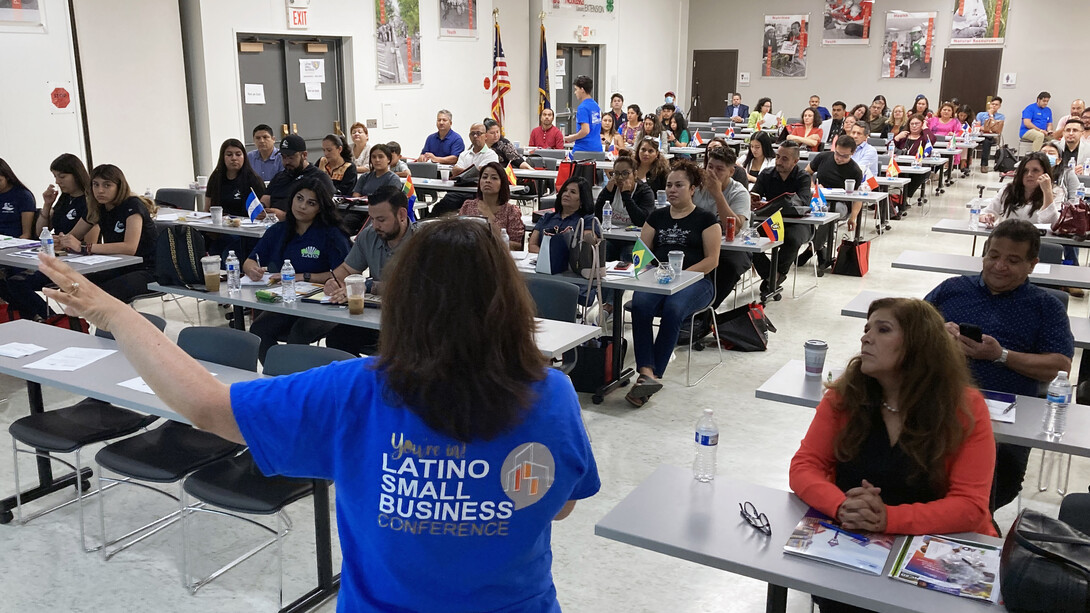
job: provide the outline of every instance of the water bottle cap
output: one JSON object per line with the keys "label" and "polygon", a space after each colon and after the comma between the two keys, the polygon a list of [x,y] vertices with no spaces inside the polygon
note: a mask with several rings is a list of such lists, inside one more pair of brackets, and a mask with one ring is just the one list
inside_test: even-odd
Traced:
{"label": "water bottle cap", "polygon": [[705,408],[704,410],[704,414],[707,415],[712,415],[713,413],[713,409],[709,408]]}

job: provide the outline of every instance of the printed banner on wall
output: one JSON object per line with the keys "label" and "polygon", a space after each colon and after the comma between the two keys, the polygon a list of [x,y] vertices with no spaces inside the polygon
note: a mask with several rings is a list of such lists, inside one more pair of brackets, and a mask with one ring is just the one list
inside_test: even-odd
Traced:
{"label": "printed banner on wall", "polygon": [[439,0],[440,29],[439,34],[441,38],[477,38],[477,20],[478,0]]}
{"label": "printed banner on wall", "polygon": [[379,85],[404,84],[421,84],[421,76],[419,14],[419,0],[375,0],[377,81]]}
{"label": "printed banner on wall", "polygon": [[1010,0],[954,0],[951,45],[1003,44],[1008,20]]}
{"label": "printed banner on wall", "polygon": [[806,66],[809,14],[802,15],[765,15],[762,53],[762,77],[785,77],[800,78],[806,76]]}
{"label": "printed banner on wall", "polygon": [[933,55],[934,28],[937,12],[915,12],[894,11],[887,12],[880,77],[885,78],[930,78]]}
{"label": "printed banner on wall", "polygon": [[873,9],[873,0],[825,0],[823,40],[822,45],[862,45],[869,44],[871,21]]}
{"label": "printed banner on wall", "polygon": [[581,15],[612,17],[614,13],[614,0],[551,0],[551,6],[554,11],[559,11],[577,13]]}

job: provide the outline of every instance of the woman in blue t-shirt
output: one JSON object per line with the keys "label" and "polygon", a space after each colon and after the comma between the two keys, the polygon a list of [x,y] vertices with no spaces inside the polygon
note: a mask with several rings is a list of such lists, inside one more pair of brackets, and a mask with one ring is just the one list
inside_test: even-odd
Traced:
{"label": "woman in blue t-shirt", "polygon": [[0,235],[23,238],[33,238],[34,221],[36,206],[33,195],[16,176],[7,162],[0,157]]}
{"label": "woman in blue t-shirt", "polygon": [[[696,206],[691,198],[702,181],[702,172],[694,163],[682,159],[667,176],[666,193],[671,206],[657,209],[650,214],[641,232],[641,239],[652,251],[659,263],[668,263],[670,251],[684,252],[683,270],[704,273],[705,278],[671,295],[635,292],[632,301],[632,330],[635,359],[639,374],[636,383],[625,397],[635,407],[642,407],[651,396],[663,387],[659,379],[663,376],[677,341],[682,323],[695,312],[710,305],[714,296],[714,286],[707,276],[718,266],[721,241],[723,234],[715,215]],[[655,316],[661,317],[657,336],[653,334],[652,323]]]}
{"label": "woman in blue t-shirt", "polygon": [[[351,246],[347,237],[341,229],[335,206],[328,188],[318,179],[308,178],[297,182],[289,199],[290,205],[284,221],[277,223],[264,234],[243,264],[243,273],[252,280],[261,280],[266,273],[271,273],[270,282],[279,282],[279,273],[285,260],[290,260],[295,271],[297,282],[322,284],[332,276],[332,270],[342,263]],[[255,318],[250,331],[261,338],[259,357],[263,362],[266,352],[280,340],[292,344],[311,344],[326,334],[336,325],[328,322],[265,311],[261,311]]]}
{"label": "woman in blue t-shirt", "polygon": [[44,256],[41,267],[61,290],[46,290],[51,298],[115,335],[132,366],[163,402],[196,425],[228,439],[247,444],[262,473],[334,480],[342,563],[338,611],[491,611],[551,613],[560,611],[551,574],[551,524],[571,513],[576,501],[594,495],[601,485],[572,384],[561,372],[547,368],[534,339],[535,307],[506,247],[496,241],[489,227],[474,220],[450,219],[423,224],[400,249],[384,279],[381,338],[378,357],[349,360],[285,377],[262,378],[226,386],[181,350],[138,313],[111,298],[63,263]]}

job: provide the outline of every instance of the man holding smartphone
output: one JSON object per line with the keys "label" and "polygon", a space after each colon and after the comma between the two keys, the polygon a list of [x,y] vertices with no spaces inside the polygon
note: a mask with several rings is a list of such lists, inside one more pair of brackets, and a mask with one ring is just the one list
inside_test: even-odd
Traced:
{"label": "man holding smartphone", "polygon": [[[1059,371],[1070,372],[1074,350],[1074,341],[1066,311],[1059,299],[1027,280],[1038,261],[1040,235],[1032,224],[1025,220],[1009,219],[996,226],[985,245],[981,275],[948,278],[925,297],[945,317],[947,329],[966,355],[974,378],[981,389],[1038,397],[1041,388],[1053,379]],[[1029,454],[1028,448],[1007,444],[997,444],[995,481],[993,485],[994,510],[1004,506],[1018,497]]]}

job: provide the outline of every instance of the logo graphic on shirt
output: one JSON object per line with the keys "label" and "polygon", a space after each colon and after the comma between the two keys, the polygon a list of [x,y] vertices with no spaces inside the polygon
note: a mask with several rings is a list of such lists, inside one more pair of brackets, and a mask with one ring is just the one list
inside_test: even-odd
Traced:
{"label": "logo graphic on shirt", "polygon": [[78,214],[76,209],[71,209],[67,212],[66,216],[68,220],[74,220],[77,218],[77,214]]}
{"label": "logo graphic on shirt", "polygon": [[14,212],[14,207],[11,203],[5,202],[0,210],[4,213],[10,213]]}
{"label": "logo graphic on shirt", "polygon": [[320,250],[314,246],[308,246],[308,247],[301,249],[300,252],[301,257],[305,258],[316,259],[320,257]]}
{"label": "logo graphic on shirt", "polygon": [[681,228],[676,222],[671,228],[665,228],[660,231],[659,241],[661,245],[668,246],[683,246],[688,242],[688,238],[691,232],[690,230]]}
{"label": "logo graphic on shirt", "polygon": [[550,490],[555,478],[555,464],[551,452],[542,444],[534,442],[521,445],[512,451],[505,460],[500,471],[501,485],[505,493],[515,504],[515,510],[525,508],[539,501]]}
{"label": "logo graphic on shirt", "polygon": [[125,229],[125,224],[121,221],[117,221],[114,228],[114,233],[120,234],[124,233]]}
{"label": "logo graphic on shirt", "polygon": [[237,188],[233,196],[233,200],[238,201],[242,199],[241,193]]}

